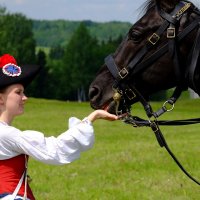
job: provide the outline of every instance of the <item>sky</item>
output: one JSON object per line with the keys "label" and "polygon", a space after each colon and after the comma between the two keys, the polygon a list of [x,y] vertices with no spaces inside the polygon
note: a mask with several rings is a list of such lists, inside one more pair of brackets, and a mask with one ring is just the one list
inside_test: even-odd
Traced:
{"label": "sky", "polygon": [[118,21],[130,22],[134,22],[139,14],[138,8],[146,1],[144,0],[0,0],[0,5],[6,7],[7,10],[12,13],[16,13],[16,12],[24,14],[27,18],[36,19],[43,19],[52,20],[56,19],[77,20],[90,20],[98,22],[106,22],[115,20]]}
{"label": "sky", "polygon": [[[34,19],[40,19],[53,20],[57,19],[74,20],[90,20],[98,22],[118,21],[129,22],[133,23],[138,19],[141,13],[141,7],[146,0],[0,0],[0,5],[6,7],[7,10],[12,13],[20,13],[24,14],[27,18]],[[200,6],[200,0],[192,0],[196,5]]]}

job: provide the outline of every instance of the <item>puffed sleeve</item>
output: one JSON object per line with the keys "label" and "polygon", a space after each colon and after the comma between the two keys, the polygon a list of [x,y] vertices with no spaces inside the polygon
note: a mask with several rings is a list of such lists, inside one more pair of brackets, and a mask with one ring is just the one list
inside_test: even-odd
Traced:
{"label": "puffed sleeve", "polygon": [[18,135],[17,141],[16,143],[17,147],[14,151],[19,151],[20,153],[24,153],[44,163],[58,165],[69,163],[79,158],[80,157],[80,153],[89,149],[92,148],[94,141],[94,132],[93,127],[91,122],[86,118],[82,121],[74,117],[69,119],[69,129],[65,132],[61,134],[57,137],[51,136],[53,137],[45,137],[43,133],[29,130],[20,132]]}

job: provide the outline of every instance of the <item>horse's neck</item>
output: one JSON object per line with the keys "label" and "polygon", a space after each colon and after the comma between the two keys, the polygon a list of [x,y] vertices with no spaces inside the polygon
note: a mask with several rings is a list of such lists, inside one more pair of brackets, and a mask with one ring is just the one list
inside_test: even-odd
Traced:
{"label": "horse's neck", "polygon": [[[189,87],[192,89],[200,96],[200,26],[197,26],[197,30],[195,35],[194,37],[196,38],[191,39],[191,41],[193,40],[194,41],[192,50],[191,50],[189,58],[188,73],[188,79]],[[198,14],[196,14],[195,20],[198,20],[199,24],[200,22],[200,13],[198,10]]]}
{"label": "horse's neck", "polygon": [[[198,76],[198,78],[195,82],[195,88],[191,88],[200,96],[200,74],[196,75]],[[200,64],[198,67],[200,68]]]}

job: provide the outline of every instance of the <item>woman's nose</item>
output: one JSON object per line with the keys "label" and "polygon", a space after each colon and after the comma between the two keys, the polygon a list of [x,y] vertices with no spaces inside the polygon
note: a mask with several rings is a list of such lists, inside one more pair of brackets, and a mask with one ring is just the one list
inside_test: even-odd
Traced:
{"label": "woman's nose", "polygon": [[22,98],[23,101],[25,101],[29,98],[24,94]]}

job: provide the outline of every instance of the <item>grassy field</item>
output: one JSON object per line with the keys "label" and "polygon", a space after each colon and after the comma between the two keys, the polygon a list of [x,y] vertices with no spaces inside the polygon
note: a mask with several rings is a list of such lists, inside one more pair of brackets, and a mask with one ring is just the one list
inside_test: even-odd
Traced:
{"label": "grassy field", "polygon": [[[194,183],[183,174],[165,150],[159,146],[152,131],[148,128],[134,128],[119,121],[111,122],[101,120],[94,122],[96,140],[93,149],[82,154],[80,159],[70,164],[61,166],[52,166],[40,163],[30,158],[29,167],[29,173],[33,180],[31,185],[37,200],[196,200],[200,199],[200,187]],[[57,135],[67,129],[69,116],[75,116],[82,118],[92,111],[88,103],[63,102],[38,99],[30,99],[27,105],[25,114],[14,121],[14,125],[23,130],[28,129],[32,129],[42,131],[46,136]],[[189,172],[200,181],[200,125],[189,125],[191,126],[173,127],[163,127],[161,128],[171,149]],[[165,114],[161,119],[178,119],[199,117],[200,99],[195,100],[183,100],[177,102],[174,111]],[[141,106],[136,104],[132,109],[132,115],[146,116]],[[153,108],[156,109],[163,105],[160,103],[153,103]]]}

